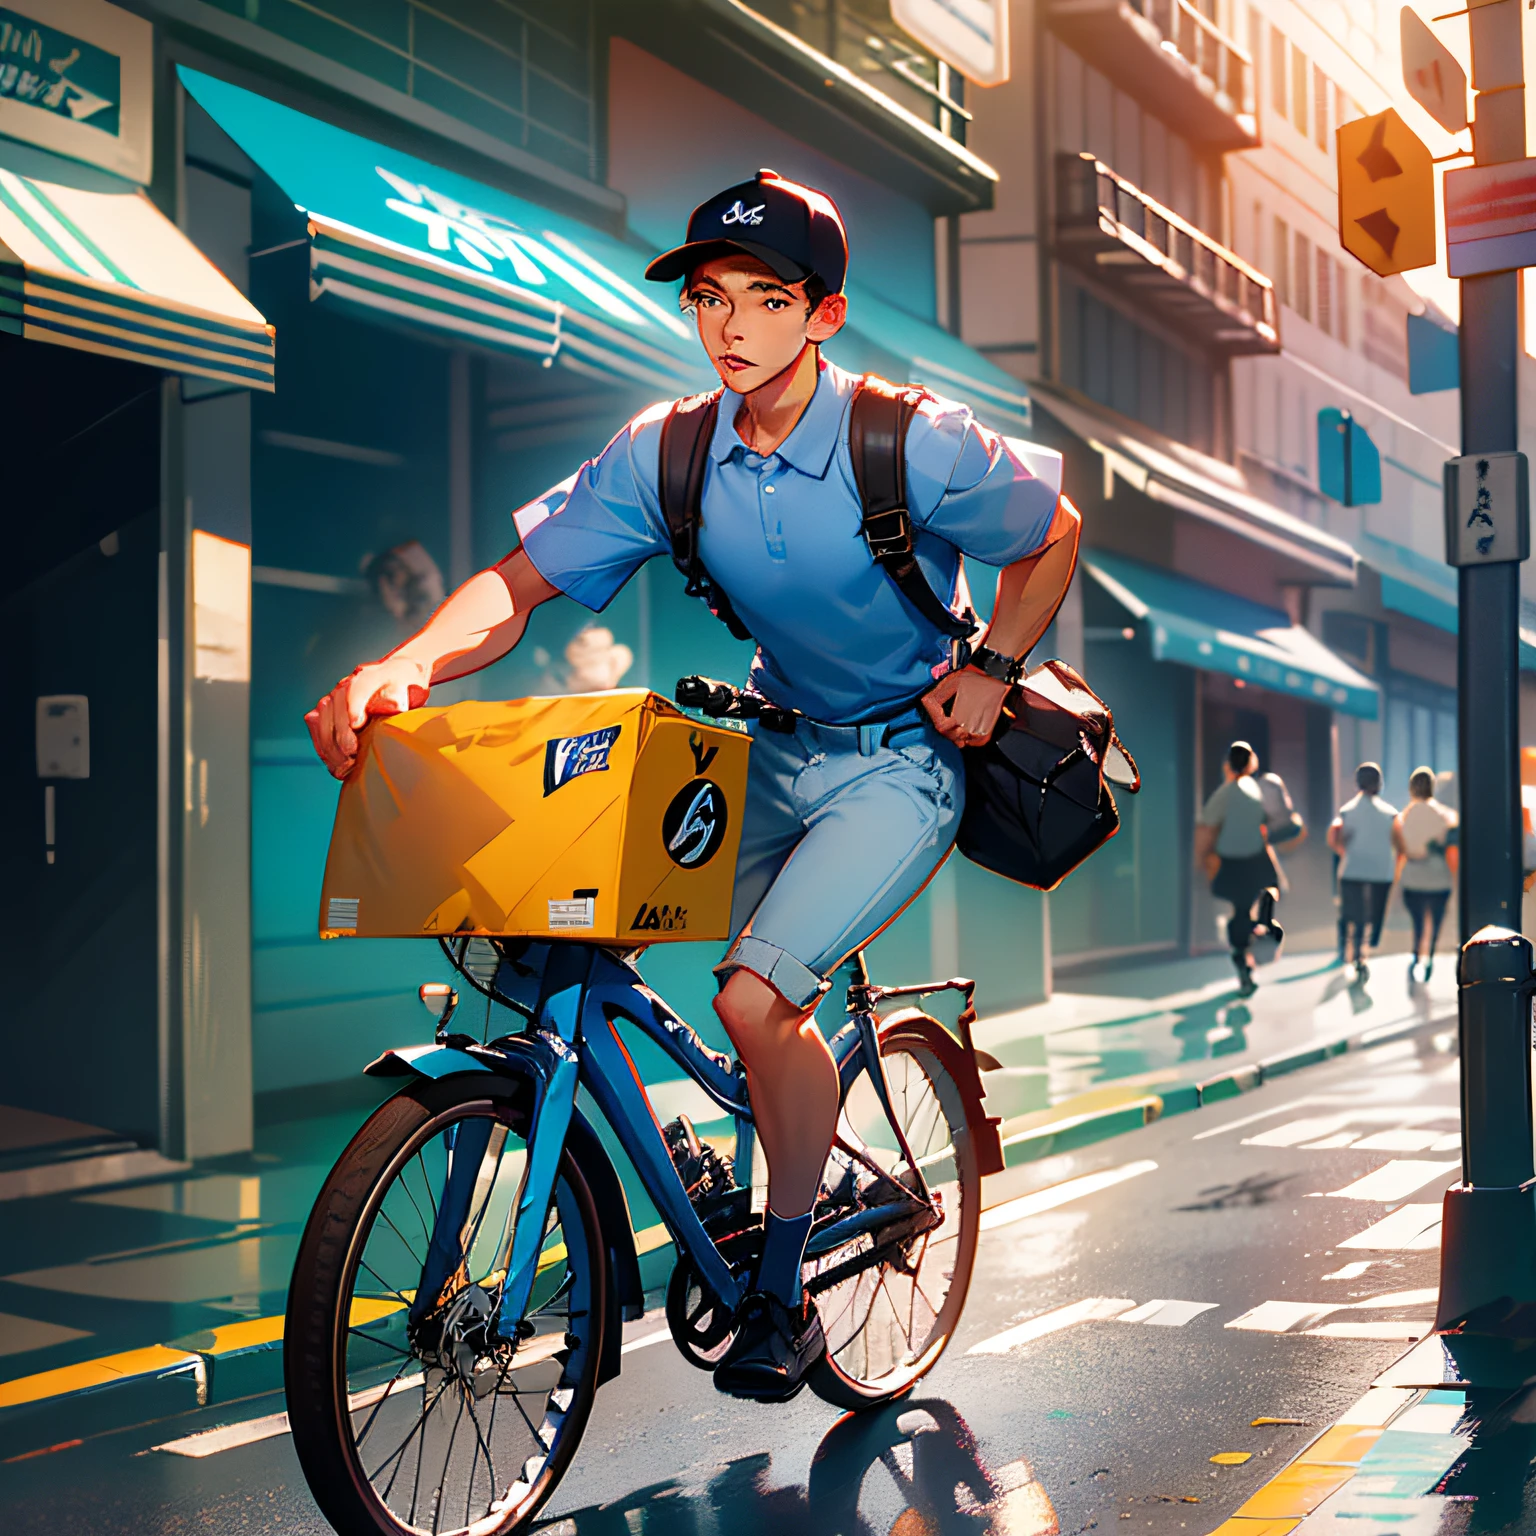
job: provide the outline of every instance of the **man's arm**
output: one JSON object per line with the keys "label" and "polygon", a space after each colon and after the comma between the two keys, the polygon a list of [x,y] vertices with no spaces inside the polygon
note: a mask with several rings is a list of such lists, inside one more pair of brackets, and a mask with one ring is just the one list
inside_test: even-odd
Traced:
{"label": "man's arm", "polygon": [[495,567],[477,574],[452,594],[420,631],[379,661],[363,665],[343,679],[305,717],[316,751],[334,776],[343,780],[356,763],[357,735],[370,716],[384,716],[423,706],[433,685],[472,673],[504,657],[521,640],[531,610],[558,593],[520,548]]}
{"label": "man's arm", "polygon": [[[1044,541],[1035,551],[1005,567],[1000,573],[993,617],[984,637],[987,647],[1006,655],[1022,657],[1041,639],[1054,617],[1075,571],[1081,527],[1080,515],[1064,496],[1059,499]],[[1009,685],[974,668],[947,675],[922,700],[938,731],[959,746],[979,745],[989,739],[996,725]]]}

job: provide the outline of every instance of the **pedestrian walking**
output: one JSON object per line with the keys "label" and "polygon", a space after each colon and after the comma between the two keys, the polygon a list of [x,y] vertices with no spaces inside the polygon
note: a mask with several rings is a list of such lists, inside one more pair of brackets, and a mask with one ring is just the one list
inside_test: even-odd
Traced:
{"label": "pedestrian walking", "polygon": [[1264,801],[1266,834],[1281,892],[1289,887],[1276,849],[1285,845],[1298,849],[1305,840],[1307,831],[1304,820],[1296,810],[1283,778],[1276,772],[1263,770],[1261,763],[1255,753],[1254,779]]}
{"label": "pedestrian walking", "polygon": [[1359,792],[1342,806],[1328,829],[1328,845],[1340,858],[1339,876],[1340,910],[1338,930],[1338,964],[1343,964],[1352,956],[1358,982],[1368,979],[1365,951],[1377,947],[1397,864],[1391,835],[1397,809],[1381,798],[1382,774],[1378,764],[1368,761],[1358,766],[1354,777]]}
{"label": "pedestrian walking", "polygon": [[1266,837],[1266,809],[1264,795],[1253,774],[1258,760],[1249,743],[1240,740],[1232,743],[1223,767],[1224,783],[1213,792],[1202,809],[1196,831],[1195,856],[1211,880],[1212,896],[1232,903],[1233,912],[1227,923],[1227,937],[1242,996],[1250,996],[1257,988],[1250,948],[1254,930],[1253,905],[1263,892],[1276,886],[1277,872]]}
{"label": "pedestrian walking", "polygon": [[1432,972],[1433,956],[1453,884],[1457,851],[1449,838],[1458,824],[1457,814],[1435,797],[1436,777],[1431,768],[1421,766],[1409,777],[1410,803],[1392,823],[1392,843],[1397,856],[1396,868],[1403,899],[1413,920],[1413,952],[1407,973],[1410,987],[1416,978],[1417,967],[1422,963],[1422,980],[1428,982]]}

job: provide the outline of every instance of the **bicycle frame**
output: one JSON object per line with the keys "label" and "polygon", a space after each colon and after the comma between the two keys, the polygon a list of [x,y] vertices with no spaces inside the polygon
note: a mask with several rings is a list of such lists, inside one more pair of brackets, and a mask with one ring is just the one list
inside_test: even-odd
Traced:
{"label": "bicycle frame", "polygon": [[[640,977],[634,967],[608,948],[573,940],[531,942],[514,961],[503,958],[489,993],[529,1019],[526,1031],[482,1043],[439,1031],[439,1048],[462,1059],[462,1067],[437,1062],[433,1076],[456,1070],[511,1072],[532,1084],[533,1102],[526,1137],[528,1152],[509,1220],[510,1252],[503,1237],[504,1282],[497,1326],[503,1337],[515,1338],[534,1285],[559,1163],[576,1105],[577,1087],[586,1088],[618,1139],[680,1252],[692,1259],[700,1278],[725,1308],[735,1309],[744,1291],[705,1230],[684,1187],[638,1071],[617,1030],[619,1019],[632,1024],[658,1045],[735,1122],[738,1183],[750,1178],[755,1132],[743,1069],[710,1048]],[[465,1222],[492,1128],[489,1121],[468,1121],[458,1128],[412,1318],[425,1316],[461,1260]],[[879,996],[939,990],[935,987],[882,990],[868,987],[862,968],[851,1021],[830,1043],[840,1080],[840,1103],[861,1071],[867,1071],[894,1130],[897,1126],[880,1060],[873,1005]],[[854,1213],[819,1233],[813,1247],[824,1252],[847,1241],[867,1225],[868,1213]]]}

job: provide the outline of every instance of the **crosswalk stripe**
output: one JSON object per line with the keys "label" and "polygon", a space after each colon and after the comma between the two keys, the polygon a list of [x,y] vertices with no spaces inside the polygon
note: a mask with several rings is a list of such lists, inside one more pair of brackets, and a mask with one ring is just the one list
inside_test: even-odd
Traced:
{"label": "crosswalk stripe", "polygon": [[981,1231],[988,1231],[1056,1208],[1071,1201],[1100,1191],[1157,1169],[1159,1164],[1151,1160],[1140,1160],[1119,1167],[1073,1179],[1003,1203],[982,1212],[979,1224]]}
{"label": "crosswalk stripe", "polygon": [[1460,1162],[1434,1162],[1422,1160],[1395,1159],[1339,1189],[1327,1192],[1325,1197],[1364,1200],[1388,1203],[1402,1199],[1459,1168]]}
{"label": "crosswalk stripe", "polygon": [[990,1354],[1005,1354],[1026,1343],[1084,1322],[1113,1319],[1137,1306],[1133,1299],[1092,1297],[1083,1299],[1030,1319],[976,1344],[967,1351],[967,1355]]}

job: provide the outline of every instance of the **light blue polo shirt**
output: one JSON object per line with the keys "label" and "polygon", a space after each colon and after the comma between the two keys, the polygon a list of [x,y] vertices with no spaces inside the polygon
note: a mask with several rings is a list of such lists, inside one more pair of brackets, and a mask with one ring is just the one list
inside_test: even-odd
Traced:
{"label": "light blue polo shirt", "polygon": [[[926,689],[948,661],[949,640],[911,605],[873,558],[860,531],[862,515],[848,444],[848,407],[859,379],[822,359],[816,392],[789,437],[769,456],[749,451],[734,427],[736,399],[727,393],[718,416],[702,491],[700,553],[703,564],[758,644],[750,682],[765,698],[829,724],[858,724],[892,717]],[[990,565],[1005,566],[1041,547],[1058,500],[1053,486],[1035,476],[1003,439],[977,424],[966,406],[939,398],[925,403],[913,419],[907,441],[908,500],[918,561],[935,592],[954,603],[962,552]],[[660,404],[634,418],[593,461],[513,517],[529,559],[551,586],[598,612],[647,559],[671,555],[670,541],[658,497],[659,441],[668,404]]]}

